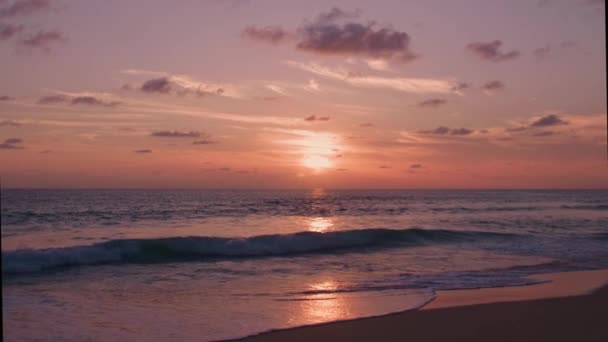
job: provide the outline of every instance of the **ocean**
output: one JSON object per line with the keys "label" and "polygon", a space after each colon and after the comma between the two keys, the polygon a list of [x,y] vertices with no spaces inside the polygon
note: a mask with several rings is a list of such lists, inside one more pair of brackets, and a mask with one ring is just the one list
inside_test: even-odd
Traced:
{"label": "ocean", "polygon": [[240,337],[270,330],[379,315],[419,308],[434,299],[437,290],[527,285],[535,282],[529,275],[548,272],[608,268],[608,190],[575,190],[179,190],[1,190],[3,331],[6,341],[139,341],[206,341]]}

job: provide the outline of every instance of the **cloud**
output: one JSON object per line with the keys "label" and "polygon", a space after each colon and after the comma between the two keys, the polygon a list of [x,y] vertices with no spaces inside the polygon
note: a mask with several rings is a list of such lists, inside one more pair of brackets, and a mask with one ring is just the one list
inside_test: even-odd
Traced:
{"label": "cloud", "polygon": [[450,135],[469,135],[473,133],[475,131],[465,128],[461,128],[457,129],[453,129],[450,131]]}
{"label": "cloud", "polygon": [[48,96],[41,98],[36,102],[39,104],[44,104],[42,105],[53,104],[69,103],[72,105],[81,105],[102,106],[111,107],[116,106],[121,103],[117,101],[110,101],[110,102],[99,99],[96,97],[87,95],[83,96],[79,96],[71,97],[61,94],[59,95],[54,95]]}
{"label": "cloud", "polygon": [[150,134],[150,136],[158,137],[179,138],[196,138],[201,137],[201,133],[196,131],[183,132],[181,131],[155,131]]}
{"label": "cloud", "polygon": [[273,44],[278,44],[291,38],[292,38],[292,34],[288,32],[280,27],[274,26],[259,27],[253,26],[249,26],[243,30],[241,34],[243,38],[259,41],[266,42]]}
{"label": "cloud", "polygon": [[150,93],[169,93],[171,90],[171,82],[165,77],[161,78],[158,78],[145,81],[142,85],[140,89],[145,92]]}
{"label": "cloud", "polygon": [[533,54],[536,58],[540,60],[547,59],[551,54],[551,49],[550,45],[546,45],[548,46],[538,48],[534,50],[533,49]]}
{"label": "cloud", "polygon": [[23,25],[19,25],[5,24],[0,23],[0,41],[9,39],[15,35],[23,31],[24,28]]}
{"label": "cloud", "polygon": [[497,40],[490,42],[474,42],[467,45],[465,48],[481,59],[494,62],[498,62],[510,60],[514,59],[520,56],[520,51],[514,50],[507,52],[501,52],[500,49],[503,41]]}
{"label": "cloud", "polygon": [[443,105],[447,103],[448,102],[444,99],[435,98],[431,99],[428,99],[418,103],[418,106],[423,107],[438,107]]}
{"label": "cloud", "polygon": [[383,71],[389,71],[390,67],[386,60],[380,59],[369,59],[365,61],[368,66],[369,67],[374,70]]}
{"label": "cloud", "polygon": [[365,122],[367,123],[362,123],[358,126],[363,127],[373,127],[374,125],[373,123]]}
{"label": "cloud", "polygon": [[[192,94],[197,96],[218,95],[239,98],[241,97],[232,86],[207,83],[197,81],[186,75],[172,75],[162,72],[129,69],[122,72],[126,74],[137,75],[149,75],[160,76],[148,80],[142,83],[139,90],[146,93],[153,93],[164,94],[175,93],[179,95]],[[132,85],[124,85],[122,90],[128,90],[132,89]]]}
{"label": "cloud", "polygon": [[465,90],[471,87],[471,85],[470,83],[462,82],[458,82],[452,87],[452,91],[455,92],[460,92]]}
{"label": "cloud", "polygon": [[111,107],[121,104],[118,101],[106,102],[95,97],[91,96],[79,96],[72,99],[71,102],[72,105],[84,104],[88,105],[92,105],[107,106]]}
{"label": "cloud", "polygon": [[0,96],[0,101],[10,101],[14,100],[14,98],[9,96]]}
{"label": "cloud", "polygon": [[292,32],[277,26],[270,26],[262,27],[250,26],[244,29],[241,34],[244,38],[276,44],[290,40],[296,39],[295,48],[301,51],[325,55],[347,55],[364,57],[370,59],[369,64],[372,68],[383,70],[387,68],[386,64],[378,61],[411,62],[419,56],[410,49],[411,37],[405,32],[388,27],[381,27],[374,21],[369,21],[364,23],[356,21],[360,15],[361,11],[345,11],[336,7],[327,12],[321,13],[313,20],[305,23]]}
{"label": "cloud", "polygon": [[4,141],[4,142],[0,144],[0,149],[23,149],[23,147],[18,145],[24,141],[22,139],[16,138],[9,138]]}
{"label": "cloud", "polygon": [[374,59],[382,59],[403,62],[411,62],[419,56],[410,50],[410,36],[405,32],[399,31],[386,27],[378,27],[377,23],[373,21],[362,23],[347,20],[359,17],[360,12],[347,12],[335,7],[326,13],[322,13],[313,21],[302,26],[298,30],[300,39],[295,48],[303,51],[329,55],[354,55],[368,57]]}
{"label": "cloud", "polygon": [[447,136],[445,135],[458,136],[465,136],[474,133],[474,130],[469,129],[465,128],[453,129],[443,126],[440,126],[433,130],[429,130],[419,131],[419,133],[425,134],[436,135]]}
{"label": "cloud", "polygon": [[43,11],[50,9],[50,2],[47,0],[17,0],[11,5],[7,7],[0,9],[0,18],[11,18],[20,16],[24,16],[32,14],[36,12]]}
{"label": "cloud", "polygon": [[500,82],[502,81],[495,80],[493,81],[491,81],[482,85],[481,89],[484,91],[489,93],[504,89],[505,87],[504,83]]}
{"label": "cloud", "polygon": [[329,121],[330,119],[331,118],[327,116],[317,117],[316,115],[312,115],[307,117],[303,120],[311,122],[318,121]]}
{"label": "cloud", "polygon": [[368,88],[383,88],[406,92],[423,94],[426,93],[442,93],[446,94],[453,93],[453,88],[456,82],[446,80],[434,79],[402,78],[391,78],[370,76],[366,76],[348,71],[341,68],[335,69],[329,68],[313,62],[308,63],[304,63],[293,61],[286,61],[288,65],[314,74],[328,78],[345,82],[353,86]]}
{"label": "cloud", "polygon": [[39,104],[53,104],[66,103],[70,101],[70,98],[64,95],[50,95],[52,96],[47,96],[39,99],[37,102]]}
{"label": "cloud", "polygon": [[[530,129],[548,127],[558,126],[563,125],[568,125],[569,122],[554,114],[544,116],[531,120],[529,124],[520,124],[519,126],[506,128],[503,130],[508,133],[517,133],[526,131]],[[546,136],[550,135],[557,134],[557,132],[549,131],[543,131],[539,132],[532,133],[532,136]]]}
{"label": "cloud", "polygon": [[217,142],[212,140],[206,139],[201,139],[203,140],[198,140],[193,142],[194,145],[203,145],[216,144]]}
{"label": "cloud", "polygon": [[283,88],[279,86],[271,84],[269,84],[265,86],[267,88],[274,92],[284,96],[287,96],[287,94]]}
{"label": "cloud", "polygon": [[13,120],[3,120],[1,121],[0,122],[0,127],[5,126],[12,126],[17,127],[22,125],[21,123]]}
{"label": "cloud", "polygon": [[152,153],[152,150],[148,149],[142,149],[140,150],[136,150],[132,151],[135,153],[142,154],[147,154]]}
{"label": "cloud", "polygon": [[560,125],[566,125],[569,123],[558,116],[554,114],[552,114],[540,118],[536,120],[531,123],[531,127],[544,127]]}
{"label": "cloud", "polygon": [[26,47],[33,48],[39,48],[45,51],[50,51],[52,46],[57,43],[64,43],[68,41],[64,34],[56,30],[46,31],[41,30],[34,34],[20,41],[20,44]]}
{"label": "cloud", "polygon": [[318,83],[314,79],[310,79],[306,87],[306,89],[316,91],[320,91],[320,87]]}
{"label": "cloud", "polygon": [[23,140],[18,138],[9,138],[4,141],[4,143],[11,144],[18,144],[23,142]]}

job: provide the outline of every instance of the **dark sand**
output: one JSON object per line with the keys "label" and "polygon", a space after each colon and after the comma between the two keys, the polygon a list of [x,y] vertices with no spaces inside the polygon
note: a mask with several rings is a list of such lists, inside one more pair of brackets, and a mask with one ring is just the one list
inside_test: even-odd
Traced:
{"label": "dark sand", "polygon": [[[579,288],[586,278],[583,272],[562,273],[561,282],[556,281],[551,284],[506,288],[502,292],[515,294],[512,301],[503,301],[503,298],[494,303],[434,308],[387,315],[383,316],[275,331],[241,339],[248,342],[279,341],[295,342],[300,341],[537,341],[595,341],[608,342],[608,286],[606,285],[590,294],[573,293],[568,297],[526,300],[520,300],[521,295],[532,292],[536,295],[545,290],[567,288],[569,284]],[[483,289],[465,291],[475,297],[487,297]],[[555,297],[544,292],[541,297]],[[441,292],[436,301],[441,303]],[[605,274],[595,271],[594,275]]]}

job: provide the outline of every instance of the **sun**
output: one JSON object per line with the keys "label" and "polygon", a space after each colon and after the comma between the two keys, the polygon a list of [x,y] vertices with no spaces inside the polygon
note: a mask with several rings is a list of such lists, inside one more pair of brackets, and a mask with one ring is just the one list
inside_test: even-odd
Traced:
{"label": "sun", "polygon": [[305,158],[301,161],[302,165],[308,168],[312,169],[316,171],[322,171],[320,170],[326,169],[332,166],[332,162],[326,157],[318,155],[308,155],[310,156],[303,157]]}

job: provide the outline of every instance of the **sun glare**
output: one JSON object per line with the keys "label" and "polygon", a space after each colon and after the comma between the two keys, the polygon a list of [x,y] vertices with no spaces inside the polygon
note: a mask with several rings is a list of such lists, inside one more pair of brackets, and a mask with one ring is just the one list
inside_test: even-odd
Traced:
{"label": "sun glare", "polygon": [[298,156],[299,164],[304,167],[312,170],[316,172],[335,167],[334,157],[343,150],[340,144],[340,136],[332,133],[324,132],[317,132],[302,130],[290,130],[285,132],[296,137],[277,141],[280,143],[290,145],[292,153]]}
{"label": "sun glare", "polygon": [[326,157],[317,155],[309,155],[311,156],[306,156],[302,161],[302,165],[308,168],[318,171],[325,169],[326,169],[332,166],[332,162]]}
{"label": "sun glare", "polygon": [[317,218],[312,218],[308,223],[308,230],[314,232],[322,233],[332,229],[333,225],[333,221],[329,218],[319,217],[315,217]]}

